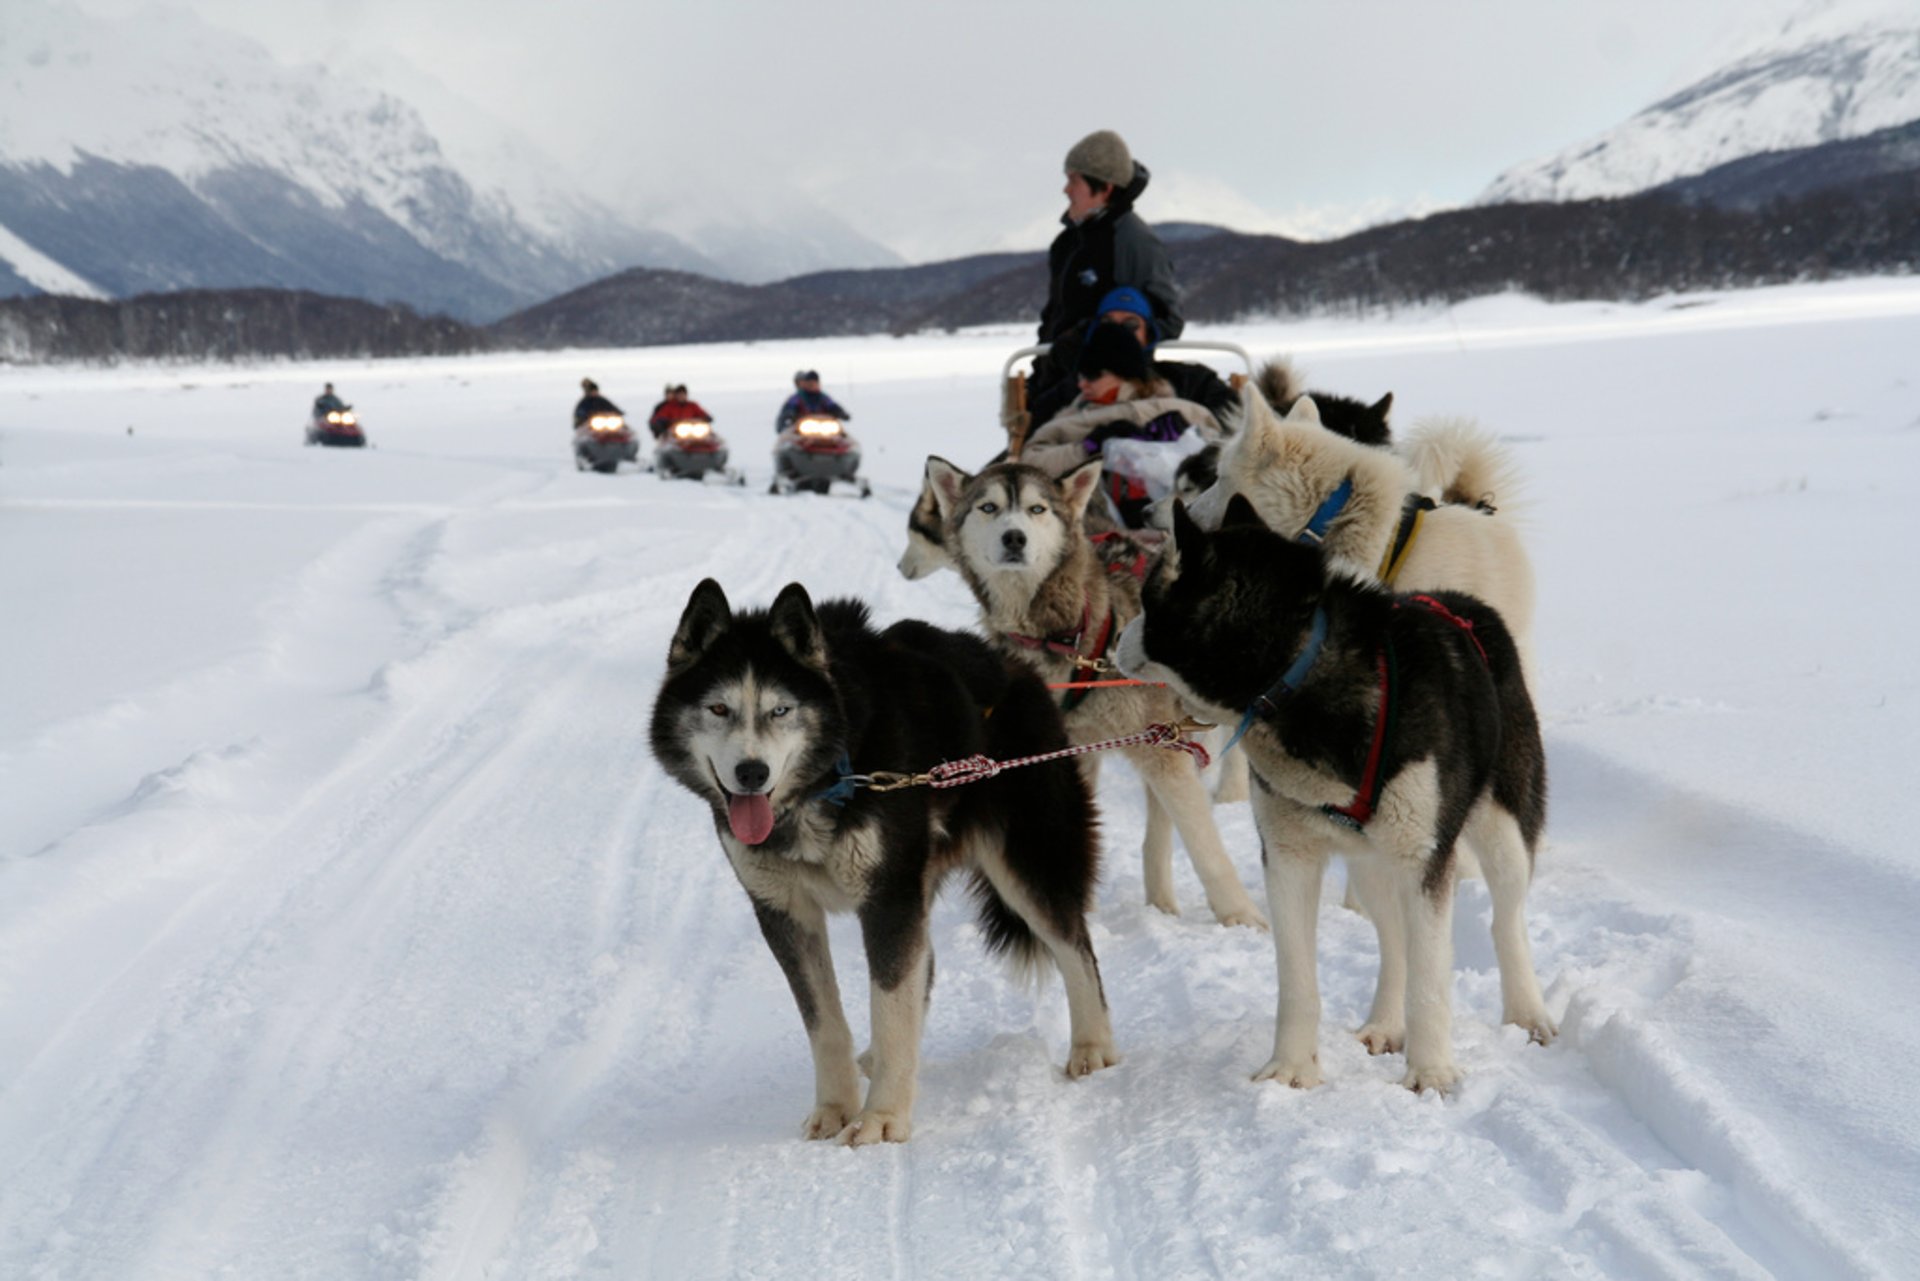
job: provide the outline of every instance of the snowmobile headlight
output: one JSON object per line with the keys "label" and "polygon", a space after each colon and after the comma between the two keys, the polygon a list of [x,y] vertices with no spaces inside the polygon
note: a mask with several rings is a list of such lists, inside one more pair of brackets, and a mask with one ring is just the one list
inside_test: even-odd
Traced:
{"label": "snowmobile headlight", "polygon": [[357,421],[356,416],[350,412],[341,412],[338,416],[337,421],[344,425],[354,425]]}
{"label": "snowmobile headlight", "polygon": [[618,430],[624,426],[623,418],[618,415],[597,415],[590,418],[589,426],[592,431],[613,431]]}
{"label": "snowmobile headlight", "polygon": [[342,420],[342,415],[336,411],[329,411],[326,415],[326,421],[330,424],[339,424]]}
{"label": "snowmobile headlight", "polygon": [[796,425],[800,435],[812,437],[826,437],[840,434],[841,426],[838,420],[831,418],[816,418],[801,418]]}
{"label": "snowmobile headlight", "polygon": [[711,423],[703,420],[685,420],[674,424],[673,433],[676,439],[689,440],[707,438],[711,433]]}

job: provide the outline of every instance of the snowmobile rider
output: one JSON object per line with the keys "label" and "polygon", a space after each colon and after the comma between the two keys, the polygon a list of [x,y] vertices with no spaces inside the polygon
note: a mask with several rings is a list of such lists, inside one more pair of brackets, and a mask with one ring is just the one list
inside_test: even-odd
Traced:
{"label": "snowmobile rider", "polygon": [[649,427],[655,439],[660,439],[672,430],[674,424],[684,421],[711,421],[711,416],[696,402],[690,401],[688,387],[684,384],[670,384],[665,389],[665,398],[654,407],[649,419]]}
{"label": "snowmobile rider", "polygon": [[613,402],[601,395],[597,384],[591,378],[582,378],[581,385],[583,395],[574,408],[573,415],[573,424],[576,429],[583,425],[592,417],[598,415],[622,415],[622,411]]}
{"label": "snowmobile rider", "polygon": [[797,390],[782,406],[776,418],[776,434],[788,430],[800,419],[810,417],[829,417],[848,422],[852,416],[820,388],[820,376],[816,370],[803,370],[795,372],[794,381]]}
{"label": "snowmobile rider", "polygon": [[[1217,417],[1238,400],[1237,393],[1205,364],[1157,359],[1154,348],[1162,336],[1150,302],[1142,292],[1130,286],[1118,286],[1101,299],[1096,318],[1085,329],[1102,324],[1116,325],[1126,330],[1146,350],[1154,376],[1170,384],[1176,397],[1201,404]],[[1043,390],[1029,407],[1034,428],[1044,424],[1076,397],[1080,389],[1077,381],[1065,380]]]}
{"label": "snowmobile rider", "polygon": [[313,411],[316,417],[324,417],[327,413],[343,412],[350,406],[335,394],[334,385],[329,382],[324,384],[322,394],[313,401]]}
{"label": "snowmobile rider", "polygon": [[1065,383],[1071,398],[1079,342],[1087,325],[1100,314],[1099,302],[1118,286],[1131,286],[1147,298],[1161,338],[1176,339],[1185,330],[1172,263],[1163,243],[1133,207],[1151,179],[1147,168],[1133,159],[1125,141],[1111,130],[1092,132],[1073,146],[1065,158],[1067,209],[1061,218],[1064,226],[1048,250],[1049,294],[1040,319],[1037,340],[1054,348],[1037,362],[1027,384],[1043,396],[1055,392],[1057,384]]}

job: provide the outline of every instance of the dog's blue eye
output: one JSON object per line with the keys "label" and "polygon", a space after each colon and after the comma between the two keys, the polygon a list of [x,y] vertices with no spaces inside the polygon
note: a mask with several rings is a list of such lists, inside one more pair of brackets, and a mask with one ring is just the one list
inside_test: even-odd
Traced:
{"label": "dog's blue eye", "polygon": [[977,510],[984,514],[995,514],[999,509],[996,503],[990,501],[981,503]]}
{"label": "dog's blue eye", "polygon": [[792,711],[791,707],[784,705],[780,705],[772,708],[769,714],[772,718],[782,718],[788,715]]}
{"label": "dog's blue eye", "polygon": [[730,714],[727,706],[723,703],[716,703],[708,706],[707,710],[713,715],[720,718],[725,718]]}
{"label": "dog's blue eye", "polygon": [[1028,508],[1029,514],[1037,516],[1044,514],[1047,510],[1044,505],[1036,504]]}

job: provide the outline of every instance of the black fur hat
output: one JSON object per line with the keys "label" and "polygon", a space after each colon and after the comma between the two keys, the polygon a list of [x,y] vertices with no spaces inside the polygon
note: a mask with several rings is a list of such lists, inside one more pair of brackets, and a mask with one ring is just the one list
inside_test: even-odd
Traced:
{"label": "black fur hat", "polygon": [[1080,376],[1092,379],[1109,372],[1129,381],[1140,382],[1149,379],[1149,366],[1146,352],[1134,335],[1123,326],[1109,322],[1100,322],[1092,328],[1083,344],[1076,369]]}

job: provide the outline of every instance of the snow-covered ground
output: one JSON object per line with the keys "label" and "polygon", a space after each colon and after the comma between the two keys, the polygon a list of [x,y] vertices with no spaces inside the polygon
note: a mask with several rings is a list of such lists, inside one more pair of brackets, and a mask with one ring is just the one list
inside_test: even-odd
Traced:
{"label": "snow-covered ground", "polygon": [[[1920,1275],[1919,856],[1912,844],[1920,696],[1906,639],[1920,621],[1910,557],[1920,538],[1920,282],[1882,281],[1612,306],[1493,301],[1391,320],[1253,326],[1210,334],[1296,357],[1311,384],[1368,397],[1393,389],[1401,429],[1425,414],[1469,413],[1511,441],[1527,473],[1552,812],[1531,906],[1536,959],[1564,1036],[1544,1051],[1502,1027],[1483,887],[1461,892],[1455,1034],[1467,1080],[1454,1098],[1414,1097],[1349,1037],[1371,994],[1372,934],[1330,896],[1322,915],[1325,1086],[1305,1093],[1247,1080],[1269,1051],[1274,980],[1268,939],[1215,926],[1183,862],[1179,919],[1142,906],[1137,791],[1122,765],[1103,772],[1109,853],[1094,930],[1125,1063],[1081,1082],[1064,1081],[1065,1004],[1057,986],[1025,992],[986,961],[958,900],[938,911],[939,967],[913,1142],[857,1152],[796,1137],[813,1088],[800,1020],[700,807],[654,769],[643,733],[668,638],[692,584],[713,574],[736,601],[767,603],[784,582],[868,597],[879,615],[970,625],[973,606],[953,575],[907,584],[892,569],[925,454],[977,465],[994,451],[997,369],[1020,332],[311,367],[0,370],[0,1276],[28,1278],[1099,1277],[1908,1277]],[[666,379],[690,382],[758,483],[737,491],[573,471],[564,419],[582,374],[642,415]],[[803,363],[854,411],[877,494],[868,503],[765,494],[771,413]],[[299,425],[324,377],[362,409],[375,450],[303,449]],[[1261,887],[1249,815],[1220,808],[1248,886]],[[835,929],[844,987],[863,993],[856,933]]]}

